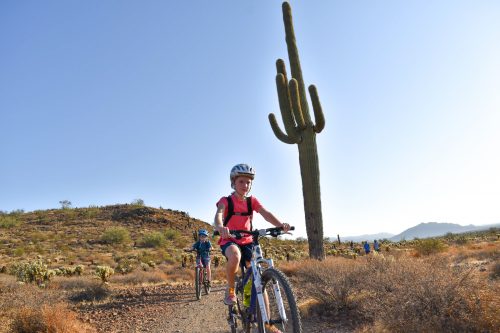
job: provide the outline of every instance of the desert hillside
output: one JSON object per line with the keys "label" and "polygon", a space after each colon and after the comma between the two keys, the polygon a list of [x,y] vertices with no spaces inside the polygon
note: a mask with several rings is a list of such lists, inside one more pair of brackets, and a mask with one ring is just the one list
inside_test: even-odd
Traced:
{"label": "desert hillside", "polygon": [[[0,213],[0,323],[0,332],[199,332],[198,318],[207,318],[204,330],[210,333],[229,331],[222,302],[225,289],[224,259],[216,249],[213,254],[213,293],[197,301],[193,291],[193,257],[182,250],[193,243],[195,231],[201,228],[212,229],[209,224],[176,210],[151,208],[137,203],[99,207],[53,209],[41,211]],[[307,259],[307,242],[303,240],[264,239],[261,243],[265,257],[271,257],[292,283],[303,321],[304,332],[313,333],[318,332],[498,332],[500,328],[500,236],[498,228],[485,231],[446,235],[442,237],[395,242],[383,239],[377,252],[370,243],[370,252],[366,254],[362,243],[325,241],[326,259],[321,261]]]}
{"label": "desert hillside", "polygon": [[193,232],[201,228],[212,230],[210,225],[198,219],[192,218],[185,212],[168,209],[159,209],[138,205],[124,204],[100,207],[55,209],[30,212],[14,212],[2,215],[0,241],[0,265],[5,265],[18,260],[43,259],[52,265],[75,265],[82,264],[86,266],[105,264],[109,265],[124,255],[137,258],[146,250],[151,259],[159,262],[167,260],[174,261],[179,259],[183,247],[190,245],[193,240]]}

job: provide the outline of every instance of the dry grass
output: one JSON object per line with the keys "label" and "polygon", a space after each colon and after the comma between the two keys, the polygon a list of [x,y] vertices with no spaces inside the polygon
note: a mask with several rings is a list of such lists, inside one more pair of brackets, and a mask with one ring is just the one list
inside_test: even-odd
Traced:
{"label": "dry grass", "polygon": [[[453,265],[453,256],[442,254],[416,258],[407,255],[398,257],[368,256],[355,260],[340,258],[328,258],[321,262],[312,260],[283,264],[280,268],[292,277],[295,286],[302,286],[298,291],[299,297],[303,297],[300,303],[305,315],[313,313],[330,317],[332,321],[344,321],[344,326],[349,327],[354,331],[367,331],[368,327],[375,332],[494,332],[500,331],[500,296],[498,280],[493,280],[471,267]],[[314,301],[306,299],[308,294]]]}
{"label": "dry grass", "polygon": [[23,284],[17,283],[13,277],[5,275],[0,275],[0,322],[4,323],[0,327],[0,332],[10,332],[14,333],[21,332],[25,333],[40,332],[68,333],[73,332],[94,332],[91,328],[78,320],[76,313],[69,309],[65,299],[65,294],[59,289],[42,289],[30,284]]}
{"label": "dry grass", "polygon": [[46,304],[40,308],[30,307],[22,307],[15,315],[10,326],[10,331],[14,333],[33,333],[40,332],[63,333],[96,332],[96,330],[89,326],[79,321],[75,312],[68,309],[67,304],[59,303],[51,306]]}

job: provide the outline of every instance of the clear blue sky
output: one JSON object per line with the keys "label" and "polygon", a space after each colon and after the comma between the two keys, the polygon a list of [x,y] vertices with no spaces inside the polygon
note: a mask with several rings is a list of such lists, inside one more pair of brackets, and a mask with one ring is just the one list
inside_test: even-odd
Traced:
{"label": "clear blue sky", "polygon": [[[280,114],[275,84],[275,60],[287,57],[280,0],[233,1],[4,1],[0,2],[0,211],[23,209],[27,211],[60,207],[59,200],[70,200],[74,207],[128,203],[140,197],[147,205],[187,211],[192,216],[212,223],[217,199],[230,193],[229,169],[242,161],[253,165],[258,170],[252,193],[275,215],[299,228],[295,236],[305,236],[301,183],[297,147],[280,142],[272,132],[267,117],[270,112]],[[325,130],[317,136],[319,155],[325,236],[366,234],[384,231],[398,233],[421,222],[447,222],[463,224],[500,223],[500,3],[496,1],[325,1],[291,1],[305,83],[317,85],[326,120]],[[256,217],[256,226],[264,225],[262,218]]]}

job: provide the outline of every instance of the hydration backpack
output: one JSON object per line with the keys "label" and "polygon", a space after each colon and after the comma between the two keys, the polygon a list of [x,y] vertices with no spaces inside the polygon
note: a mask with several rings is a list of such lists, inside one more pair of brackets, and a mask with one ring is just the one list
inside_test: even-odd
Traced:
{"label": "hydration backpack", "polygon": [[[246,198],[247,206],[247,212],[234,212],[234,204],[231,195],[227,197],[226,198],[228,202],[228,212],[225,218],[223,223],[224,227],[227,226],[228,223],[230,219],[233,215],[242,216],[251,216],[250,220],[252,224],[252,222],[253,212],[251,201],[251,196]],[[253,229],[252,225],[251,223],[251,229]]]}

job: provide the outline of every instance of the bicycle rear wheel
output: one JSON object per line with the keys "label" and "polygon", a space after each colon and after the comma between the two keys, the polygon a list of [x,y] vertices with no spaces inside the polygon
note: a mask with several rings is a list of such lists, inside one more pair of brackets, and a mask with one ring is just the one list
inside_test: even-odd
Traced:
{"label": "bicycle rear wheel", "polygon": [[200,279],[201,275],[201,271],[200,267],[196,267],[195,272],[195,290],[197,299],[200,300],[201,296],[201,286],[202,280]]}
{"label": "bicycle rear wheel", "polygon": [[[295,295],[287,278],[282,272],[274,268],[269,268],[262,273],[262,282],[263,288],[266,292],[269,303],[267,309],[267,316],[269,320],[269,324],[276,326],[280,331],[288,333],[302,333],[300,314],[297,307]],[[265,325],[263,328],[259,327],[259,332],[266,332]],[[262,321],[258,320],[259,326],[263,326]]]}
{"label": "bicycle rear wheel", "polygon": [[208,295],[210,292],[211,288],[209,283],[210,283],[207,279],[207,273],[206,269],[207,268],[203,269],[203,282],[205,293]]}

